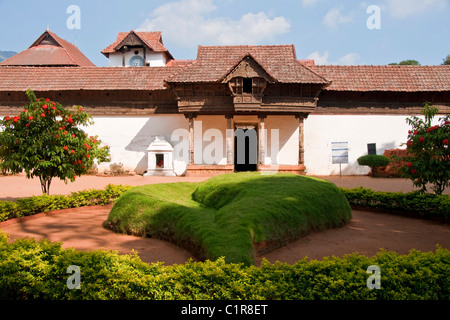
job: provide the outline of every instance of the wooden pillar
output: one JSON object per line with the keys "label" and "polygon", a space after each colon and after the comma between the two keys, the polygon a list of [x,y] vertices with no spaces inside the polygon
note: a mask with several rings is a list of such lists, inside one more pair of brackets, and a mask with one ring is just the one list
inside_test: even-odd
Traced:
{"label": "wooden pillar", "polygon": [[300,114],[295,116],[297,117],[299,121],[298,125],[299,131],[299,147],[298,164],[303,165],[304,163],[304,120],[307,116],[307,114]]}
{"label": "wooden pillar", "polygon": [[266,116],[267,115],[259,115],[258,117],[260,122],[259,123],[259,164],[263,165],[265,164],[266,148],[265,144],[266,140],[265,120]]}
{"label": "wooden pillar", "polygon": [[226,115],[227,126],[226,135],[226,150],[227,164],[233,164],[234,160],[233,153],[233,137],[234,137],[232,125],[232,121],[233,115]]}
{"label": "wooden pillar", "polygon": [[196,117],[196,115],[192,114],[185,114],[185,117],[189,119],[189,164],[193,165],[194,163],[194,120]]}

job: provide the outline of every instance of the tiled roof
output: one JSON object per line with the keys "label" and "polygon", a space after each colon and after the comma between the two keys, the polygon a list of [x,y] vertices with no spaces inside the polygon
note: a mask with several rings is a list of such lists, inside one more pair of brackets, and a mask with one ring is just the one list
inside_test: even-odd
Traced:
{"label": "tiled roof", "polygon": [[[68,66],[95,66],[76,46],[61,38],[55,34],[47,30],[27,49],[7,59],[0,63],[0,66],[8,66],[6,65],[15,66]],[[50,39],[52,43],[50,44],[44,44],[43,39]]]}
{"label": "tiled roof", "polygon": [[270,46],[199,46],[198,51],[197,60],[193,63],[189,65],[179,73],[168,79],[168,82],[219,82],[244,58],[249,55],[274,79],[279,82],[286,83],[314,83],[325,84],[329,82],[296,60],[294,45],[272,45]]}
{"label": "tiled roof", "polygon": [[395,65],[365,66],[361,65],[355,66],[334,66],[317,65],[309,67],[327,79],[331,81],[331,85],[326,88],[326,90],[343,91],[398,91],[409,92],[432,91],[450,91],[450,66],[423,66]]}
{"label": "tiled roof", "polygon": [[159,90],[166,89],[164,80],[181,68],[175,66],[157,67],[54,67],[50,68],[30,67],[20,67],[6,66],[0,68],[0,91],[24,91],[29,88],[36,91],[88,90]]}
{"label": "tiled roof", "polygon": [[122,43],[129,34],[134,34],[149,48],[155,52],[165,52],[170,55],[169,51],[165,48],[163,44],[161,32],[158,31],[154,32],[137,32],[132,30],[129,32],[119,32],[115,42],[108,46],[108,47],[101,51],[104,55],[108,57],[110,53],[114,53],[120,49]]}

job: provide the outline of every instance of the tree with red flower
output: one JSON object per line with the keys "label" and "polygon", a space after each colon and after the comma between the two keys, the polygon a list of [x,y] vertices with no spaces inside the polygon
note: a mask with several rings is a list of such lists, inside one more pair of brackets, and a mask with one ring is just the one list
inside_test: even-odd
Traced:
{"label": "tree with red flower", "polygon": [[[26,90],[30,102],[19,115],[12,118],[6,117],[0,120],[0,170],[8,170],[13,173],[25,172],[27,178],[39,177],[43,193],[49,194],[50,185],[53,178],[58,178],[66,182],[74,180],[76,176],[80,176],[87,173],[94,163],[106,162],[110,161],[109,147],[103,145],[100,140],[93,141],[79,128],[93,124],[91,115],[83,111],[80,106],[64,107],[59,102],[53,102],[48,98],[37,98],[31,90]],[[59,135],[63,129],[63,135]],[[90,150],[84,146],[89,146]],[[82,159],[78,161],[73,159]]]}
{"label": "tree with red flower", "polygon": [[422,111],[423,117],[414,116],[406,120],[412,126],[412,130],[408,130],[408,139],[406,144],[408,153],[406,160],[406,164],[402,169],[403,176],[412,180],[414,185],[420,188],[419,192],[427,192],[427,185],[431,183],[433,191],[437,194],[441,194],[450,184],[450,150],[448,143],[450,136],[450,115],[439,118],[438,124],[432,125],[434,117],[438,114],[439,110],[426,103]]}

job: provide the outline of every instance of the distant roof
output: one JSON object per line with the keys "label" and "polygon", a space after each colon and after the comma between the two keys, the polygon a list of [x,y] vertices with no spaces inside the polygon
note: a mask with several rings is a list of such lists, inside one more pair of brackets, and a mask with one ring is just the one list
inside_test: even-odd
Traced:
{"label": "distant roof", "polygon": [[386,91],[409,92],[432,91],[450,91],[450,66],[443,65],[435,66],[390,65],[379,65],[375,66],[365,65],[348,66],[330,65],[317,65],[309,67],[327,79],[331,81],[331,85],[326,88],[326,90],[343,91]]}
{"label": "distant roof", "polygon": [[150,49],[155,52],[164,52],[170,56],[168,57],[173,58],[169,51],[165,48],[163,44],[162,35],[160,31],[150,32],[137,32],[132,30],[128,32],[119,32],[115,42],[110,45],[101,51],[106,57],[109,57],[109,54],[119,51],[123,46],[127,45],[127,42],[136,43],[137,38],[138,43]]}
{"label": "distant roof", "polygon": [[0,91],[25,91],[29,88],[36,91],[53,91],[76,90],[161,90],[166,89],[164,80],[183,67],[174,66],[156,67],[61,67],[46,68],[30,67],[6,66],[0,68]]}
{"label": "distant roof", "polygon": [[27,49],[7,59],[0,63],[0,66],[78,66],[95,66],[76,46],[61,38],[52,32],[47,30]]}
{"label": "distant roof", "polygon": [[247,56],[251,56],[275,81],[283,83],[304,83],[327,84],[328,82],[325,78],[311,70],[296,59],[294,45],[271,45],[269,46],[199,46],[198,51],[197,60],[189,65],[179,73],[167,80],[169,82],[216,82],[220,81]]}

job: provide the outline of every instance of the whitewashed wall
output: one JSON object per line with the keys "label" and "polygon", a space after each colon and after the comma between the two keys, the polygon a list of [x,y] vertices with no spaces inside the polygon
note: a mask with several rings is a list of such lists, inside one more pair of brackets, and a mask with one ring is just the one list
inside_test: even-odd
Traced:
{"label": "whitewashed wall", "polygon": [[[165,66],[166,60],[164,54],[162,53],[148,52],[147,50],[146,55],[146,62],[152,67]],[[111,53],[109,56],[109,66],[114,67],[122,67],[122,55],[121,51],[116,53]],[[135,48],[137,49],[132,48],[130,51],[125,53],[125,66],[129,66],[129,62],[131,58],[135,55],[134,51],[138,51],[138,55],[144,57],[142,48]]]}
{"label": "whitewashed wall", "polygon": [[[111,162],[98,165],[99,171],[109,170],[109,165],[115,163],[122,163],[125,169],[134,171],[141,175],[147,168],[147,148],[156,136],[163,136],[173,147],[178,141],[171,141],[172,132],[177,129],[181,128],[188,129],[188,122],[183,115],[157,115],[153,116],[97,116],[93,117],[95,124],[84,129],[90,135],[98,135],[104,144],[109,145],[111,149]],[[174,162],[176,173],[182,173],[185,169],[185,164],[180,167],[179,162],[180,158],[174,155]]]}
{"label": "whitewashed wall", "polygon": [[305,165],[309,175],[339,175],[339,164],[332,164],[332,159],[331,142],[348,142],[349,150],[349,164],[342,164],[342,174],[347,175],[352,175],[367,174],[371,169],[367,167],[358,165],[357,160],[359,157],[368,153],[367,148],[367,143],[376,143],[377,153],[382,155],[386,149],[400,148],[401,144],[406,142],[407,138],[407,133],[410,128],[406,121],[406,116],[380,115],[310,115],[305,121]]}
{"label": "whitewashed wall", "polygon": [[[342,175],[363,175],[368,173],[370,168],[357,165],[357,158],[367,153],[367,143],[376,143],[377,149],[377,154],[383,154],[386,149],[398,148],[407,140],[407,133],[410,128],[406,121],[407,116],[381,115],[310,115],[304,122],[305,164],[308,175],[339,175],[339,164],[332,164],[331,143],[347,141],[349,146],[349,164],[342,164]],[[189,147],[188,120],[182,115],[154,115],[150,116],[93,116],[94,125],[83,129],[90,135],[98,135],[103,142],[111,147],[112,162],[99,165],[99,171],[109,170],[110,163],[122,163],[125,169],[134,171],[139,174],[143,174],[148,167],[147,148],[156,136],[163,136],[173,146],[177,145],[183,147],[180,142],[184,143],[185,150]],[[273,151],[278,149],[277,164],[295,165],[298,161],[298,120],[293,116],[268,116],[265,120],[265,126],[268,131],[266,149],[266,164],[275,164]],[[223,137],[222,155],[217,163],[226,165],[226,118],[222,116],[199,116],[196,120],[202,122],[202,131],[197,133],[194,145],[196,153],[195,164],[207,164],[197,151],[202,150],[202,155],[211,152],[211,145],[214,141],[206,141],[205,134],[210,129],[217,129]],[[182,175],[185,171],[189,153],[184,153],[179,150],[174,152],[174,167],[176,175]],[[235,116],[232,124],[241,122],[259,123],[257,116]],[[271,140],[271,129],[279,129],[279,144],[273,148]],[[178,140],[171,135],[179,129],[182,137]]]}

